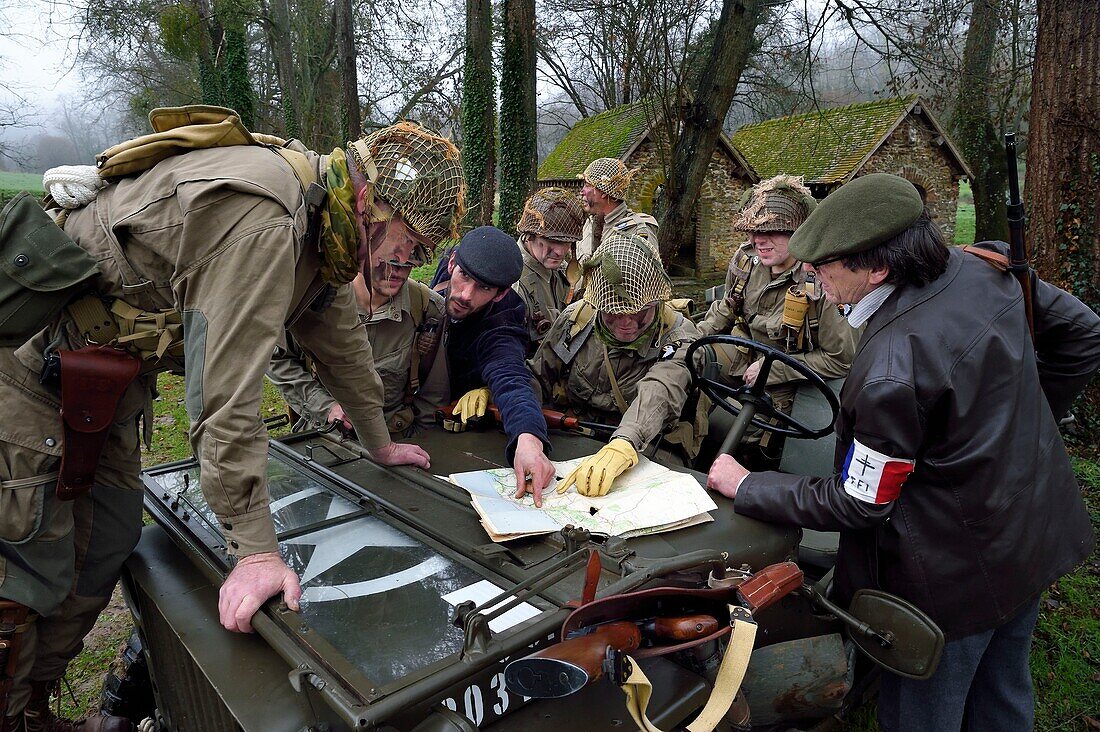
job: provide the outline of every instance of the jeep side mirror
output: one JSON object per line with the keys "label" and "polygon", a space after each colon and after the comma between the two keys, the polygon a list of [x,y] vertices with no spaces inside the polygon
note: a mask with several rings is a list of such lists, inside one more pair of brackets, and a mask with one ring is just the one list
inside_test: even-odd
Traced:
{"label": "jeep side mirror", "polygon": [[850,612],[846,612],[823,596],[813,584],[803,584],[802,591],[813,603],[836,617],[848,627],[850,637],[855,645],[876,664],[898,675],[919,680],[930,678],[938,665],[944,644],[944,633],[926,614],[904,599],[878,590],[863,589],[856,592],[851,603]]}
{"label": "jeep side mirror", "polygon": [[930,677],[938,665],[945,641],[942,630],[922,611],[904,599],[878,590],[862,589],[854,594],[849,613],[858,620],[877,631],[874,635],[852,633],[851,637],[856,646],[875,662],[893,673],[920,681]]}

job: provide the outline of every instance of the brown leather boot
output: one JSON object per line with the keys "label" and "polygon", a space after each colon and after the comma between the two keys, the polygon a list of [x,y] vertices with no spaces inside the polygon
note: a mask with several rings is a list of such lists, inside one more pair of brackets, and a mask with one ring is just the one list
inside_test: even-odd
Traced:
{"label": "brown leather boot", "polygon": [[24,720],[22,715],[18,715],[13,717],[0,716],[0,732],[25,732]]}
{"label": "brown leather boot", "polygon": [[112,717],[94,716],[80,721],[71,721],[57,717],[50,708],[50,698],[60,685],[58,681],[51,682],[31,682],[31,698],[24,711],[24,732],[132,732],[133,726],[129,720],[121,717]]}

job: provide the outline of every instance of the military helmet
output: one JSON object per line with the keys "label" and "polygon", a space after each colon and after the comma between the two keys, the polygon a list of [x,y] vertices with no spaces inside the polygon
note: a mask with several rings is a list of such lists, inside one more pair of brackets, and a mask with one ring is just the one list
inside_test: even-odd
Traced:
{"label": "military helmet", "polygon": [[587,183],[612,198],[620,201],[625,200],[631,180],[636,173],[638,169],[631,170],[620,160],[613,158],[600,158],[591,162],[586,168],[583,174],[578,174],[577,178],[582,179]]}
{"label": "military helmet", "polygon": [[816,204],[809,189],[803,183],[801,177],[781,174],[759,183],[747,192],[742,200],[742,207],[734,225],[735,230],[745,232],[794,232],[815,208]]}
{"label": "military helmet", "polygon": [[583,209],[576,195],[568,190],[557,187],[546,187],[538,190],[528,198],[517,226],[518,233],[540,236],[557,241],[575,242],[581,238],[584,219]]}
{"label": "military helmet", "polygon": [[605,237],[593,256],[585,262],[584,269],[586,278],[585,301],[601,312],[612,314],[631,314],[639,312],[651,303],[658,301],[664,302],[672,298],[671,280],[643,236],[614,231]]}
{"label": "military helmet", "polygon": [[466,187],[458,149],[451,141],[416,123],[403,121],[371,133],[347,145],[348,154],[363,175],[374,184],[373,194],[390,205],[417,232],[436,245],[447,238],[457,239],[459,223],[464,215]]}

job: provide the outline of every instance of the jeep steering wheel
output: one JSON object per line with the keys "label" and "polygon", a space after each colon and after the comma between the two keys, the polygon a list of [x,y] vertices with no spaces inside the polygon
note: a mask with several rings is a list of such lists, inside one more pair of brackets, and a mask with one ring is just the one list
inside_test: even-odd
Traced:
{"label": "jeep steering wheel", "polygon": [[[757,341],[730,335],[710,335],[694,341],[687,350],[686,359],[692,378],[692,387],[697,387],[717,405],[735,417],[736,421],[722,445],[721,452],[729,453],[738,446],[749,425],[776,434],[802,439],[816,439],[829,433],[838,416],[840,405],[837,397],[822,378],[810,368],[781,350]],[[774,361],[780,361],[808,381],[826,398],[832,413],[828,425],[819,429],[812,428],[777,408],[766,391],[767,380]],[[735,387],[701,374],[694,356],[699,348],[713,344],[738,346],[753,350],[763,356],[763,362],[754,384]],[[740,402],[741,406],[731,403],[730,399]]]}

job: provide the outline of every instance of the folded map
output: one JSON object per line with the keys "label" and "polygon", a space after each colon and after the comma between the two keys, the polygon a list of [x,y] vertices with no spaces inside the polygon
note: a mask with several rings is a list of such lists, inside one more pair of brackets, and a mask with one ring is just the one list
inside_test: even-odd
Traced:
{"label": "folded map", "polygon": [[706,512],[718,509],[706,490],[691,475],[677,472],[642,457],[638,465],[626,471],[616,479],[611,491],[603,497],[584,497],[573,488],[560,496],[555,490],[556,484],[585,458],[554,462],[557,480],[543,493],[543,506],[537,509],[529,493],[521,499],[515,499],[516,483],[514,471],[510,469],[495,469],[452,474],[448,480],[470,492],[473,505],[491,539],[497,542],[558,531],[569,524],[597,533],[628,537],[669,531],[713,520]]}

